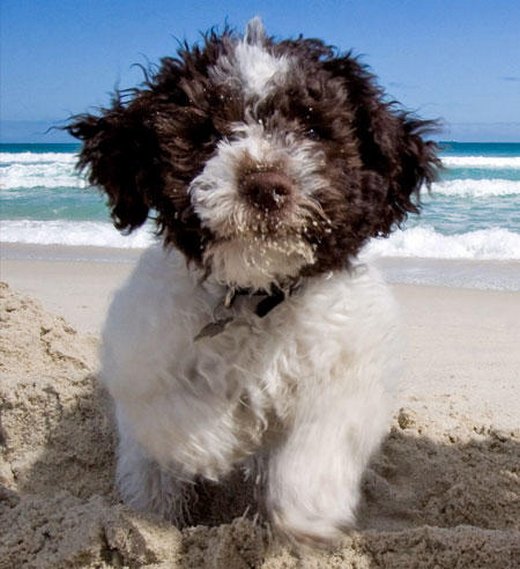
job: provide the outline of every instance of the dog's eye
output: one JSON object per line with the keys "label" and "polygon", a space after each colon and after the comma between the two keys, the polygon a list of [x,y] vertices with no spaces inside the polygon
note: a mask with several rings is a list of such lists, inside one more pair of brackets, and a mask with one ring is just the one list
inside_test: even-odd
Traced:
{"label": "dog's eye", "polygon": [[307,127],[306,132],[306,137],[312,140],[317,141],[322,141],[331,140],[332,136],[332,132],[329,129],[322,125],[318,126],[314,125],[314,126]]}
{"label": "dog's eye", "polygon": [[307,137],[312,140],[320,140],[321,138],[320,134],[318,130],[318,129],[312,127],[307,129],[306,134]]}
{"label": "dog's eye", "polygon": [[303,121],[305,125],[305,131],[306,137],[312,140],[325,140],[329,139],[331,134],[330,130],[326,125],[320,112],[315,106],[307,106],[303,115]]}
{"label": "dog's eye", "polygon": [[219,135],[212,121],[208,117],[208,119],[190,124],[186,134],[192,143],[196,145],[212,142],[218,139]]}

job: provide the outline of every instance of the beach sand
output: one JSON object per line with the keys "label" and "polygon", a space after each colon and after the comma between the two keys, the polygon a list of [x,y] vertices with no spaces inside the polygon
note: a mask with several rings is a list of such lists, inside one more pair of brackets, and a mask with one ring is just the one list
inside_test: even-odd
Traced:
{"label": "beach sand", "polygon": [[9,284],[0,288],[0,368],[3,376],[0,385],[0,568],[104,568],[121,567],[263,569],[308,567],[517,569],[520,559],[520,293],[397,285],[392,287],[402,307],[408,341],[399,410],[379,455],[375,456],[365,478],[358,526],[335,551],[299,551],[279,542],[251,515],[241,515],[250,500],[250,490],[236,477],[221,488],[205,488],[199,502],[200,524],[180,531],[152,517],[137,514],[120,504],[113,486],[114,438],[109,400],[96,381],[96,351],[100,326],[112,292],[132,269],[136,252],[77,250],[73,248],[2,246],[1,279]]}

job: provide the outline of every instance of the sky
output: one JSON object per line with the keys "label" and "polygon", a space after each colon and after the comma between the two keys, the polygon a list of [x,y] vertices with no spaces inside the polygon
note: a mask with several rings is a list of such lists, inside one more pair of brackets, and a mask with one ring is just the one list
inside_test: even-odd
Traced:
{"label": "sky", "polygon": [[241,32],[251,17],[261,15],[269,34],[278,38],[303,36],[320,38],[342,51],[353,49],[371,68],[390,97],[400,101],[403,107],[425,118],[439,118],[444,125],[441,139],[465,141],[520,141],[520,2],[515,0],[270,0],[259,2],[245,0],[204,2],[191,0],[3,0],[0,15],[0,142],[44,142],[67,141],[66,134],[54,131],[44,134],[48,127],[62,124],[69,117],[107,104],[114,89],[136,86],[143,78],[135,63],[157,62],[163,56],[175,54],[179,40],[200,41],[201,33],[214,26],[221,28],[227,23]]}

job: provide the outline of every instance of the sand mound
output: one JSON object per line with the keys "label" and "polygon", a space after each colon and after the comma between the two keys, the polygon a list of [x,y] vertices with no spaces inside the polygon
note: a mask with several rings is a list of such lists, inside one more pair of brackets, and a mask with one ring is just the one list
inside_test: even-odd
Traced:
{"label": "sand mound", "polygon": [[[333,552],[296,552],[270,539],[267,530],[252,518],[240,516],[250,500],[250,491],[236,478],[220,489],[204,488],[200,500],[198,521],[206,523],[180,531],[151,517],[135,514],[119,503],[112,484],[114,461],[114,437],[110,416],[110,404],[95,380],[96,340],[77,333],[61,319],[48,314],[33,300],[17,296],[3,284],[0,290],[0,368],[2,375],[0,386],[0,537],[0,568],[92,568],[127,567],[263,569],[308,567],[405,568],[410,567],[473,568],[514,568],[520,566],[520,432],[501,432],[459,416],[456,430],[444,431],[442,409],[428,409],[428,421],[413,408],[400,410],[393,429],[366,477],[359,529],[346,537],[341,548]],[[430,403],[421,400],[421,408]]]}

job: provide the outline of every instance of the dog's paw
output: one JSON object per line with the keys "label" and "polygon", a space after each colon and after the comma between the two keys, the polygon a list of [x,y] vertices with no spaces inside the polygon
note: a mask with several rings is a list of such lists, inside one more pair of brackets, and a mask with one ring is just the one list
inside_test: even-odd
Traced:
{"label": "dog's paw", "polygon": [[329,517],[325,515],[321,516],[301,511],[284,511],[277,509],[271,512],[272,522],[276,531],[291,542],[299,546],[306,546],[316,548],[324,548],[329,549],[337,546],[347,531],[354,526],[354,516],[347,514],[340,518]]}
{"label": "dog's paw", "polygon": [[187,524],[190,520],[190,506],[196,499],[194,485],[181,479],[172,471],[162,468],[154,461],[146,457],[140,452],[129,452],[125,455],[120,454],[116,474],[116,480],[119,493],[124,503],[136,510],[156,515],[173,523],[179,528]]}

